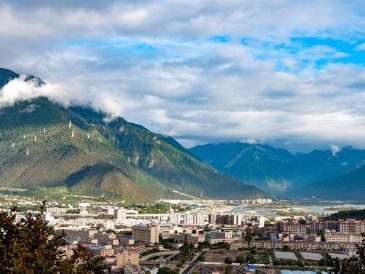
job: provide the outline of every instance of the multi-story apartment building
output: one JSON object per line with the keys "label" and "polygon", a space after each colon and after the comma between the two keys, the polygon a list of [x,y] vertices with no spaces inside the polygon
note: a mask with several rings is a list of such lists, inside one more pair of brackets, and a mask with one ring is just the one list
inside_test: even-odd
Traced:
{"label": "multi-story apartment building", "polygon": [[[215,222],[213,223],[218,224],[233,225],[238,226],[242,224],[242,215],[238,214],[227,214],[223,215],[215,215]],[[213,219],[213,216],[212,216],[208,219]]]}
{"label": "multi-story apartment building", "polygon": [[82,242],[89,242],[94,236],[97,232],[95,229],[62,229],[58,230],[66,234],[65,238],[67,242],[75,242],[73,241]]}
{"label": "multi-story apartment building", "polygon": [[65,214],[69,208],[53,207],[47,207],[46,210],[46,212],[51,213]]}
{"label": "multi-story apartment building", "polygon": [[303,234],[307,233],[307,225],[305,225],[294,223],[287,223],[279,222],[277,225],[278,232],[287,233],[294,233]]}
{"label": "multi-story apartment building", "polygon": [[361,234],[340,233],[333,232],[335,233],[325,233],[325,237],[327,242],[334,242],[338,243],[342,242],[347,243],[361,243],[364,238],[363,238]]}
{"label": "multi-story apartment building", "polygon": [[114,220],[115,218],[117,222],[121,222],[126,220],[126,210],[123,208],[119,208],[114,210]]}
{"label": "multi-story apartment building", "polygon": [[206,215],[199,213],[186,213],[182,215],[182,223],[180,224],[187,225],[204,225]]}
{"label": "multi-story apartment building", "polygon": [[174,241],[179,242],[197,243],[199,242],[197,235],[190,234],[186,233],[183,233],[179,234],[174,234],[170,235],[170,239],[171,237]]}
{"label": "multi-story apartment building", "polygon": [[338,221],[315,221],[310,223],[310,233],[313,234],[317,234],[323,231],[339,231],[339,225]]}
{"label": "multi-story apartment building", "polygon": [[246,248],[251,247],[270,249],[282,249],[286,244],[290,249],[299,250],[332,250],[355,249],[357,244],[355,243],[348,243],[343,242],[339,243],[331,242],[324,242],[302,241],[279,241],[261,240],[259,241],[251,241],[250,244],[248,242],[242,241],[231,243],[231,249],[236,250],[240,248]]}
{"label": "multi-story apartment building", "polygon": [[310,233],[314,234],[319,233],[322,231],[334,231],[342,233],[349,233],[358,234],[364,232],[365,232],[365,221],[351,220],[341,220],[337,221],[317,221],[311,222],[310,227]]}
{"label": "multi-story apartment building", "polygon": [[145,225],[141,224],[140,225],[136,225],[132,227],[132,238],[133,238],[135,242],[141,242],[151,244],[158,243],[159,241],[159,226],[156,224],[149,224]]}
{"label": "multi-story apartment building", "polygon": [[180,215],[179,213],[171,212],[169,214],[169,223],[173,225],[180,224]]}
{"label": "multi-story apartment building", "polygon": [[341,220],[337,223],[339,223],[339,232],[344,233],[351,233],[358,234],[364,232],[365,232],[365,221],[349,220]]}

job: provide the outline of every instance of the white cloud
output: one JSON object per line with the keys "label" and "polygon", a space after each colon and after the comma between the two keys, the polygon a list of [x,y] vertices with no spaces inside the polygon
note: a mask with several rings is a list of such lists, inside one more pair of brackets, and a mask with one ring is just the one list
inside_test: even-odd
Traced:
{"label": "white cloud", "polygon": [[[116,0],[101,4],[96,1],[86,2],[72,1],[64,3],[27,4],[23,1],[9,1],[0,5],[0,58],[4,67],[37,75],[47,82],[45,86],[39,87],[17,80],[11,82],[1,91],[0,106],[11,104],[16,100],[42,95],[65,104],[87,104],[113,115],[122,115],[128,120],[142,124],[154,131],[175,136],[188,145],[211,141],[238,140],[291,140],[302,139],[306,142],[318,143],[322,142],[365,146],[365,99],[365,69],[361,66],[349,64],[331,64],[332,59],[346,57],[348,53],[327,45],[307,46],[298,45],[290,39],[299,37],[336,38],[346,41],[360,39],[364,34],[365,19],[359,12],[364,6],[348,2],[304,2],[282,1],[269,3],[236,1],[212,2],[177,1],[171,2],[130,1],[121,3]],[[210,35],[230,35],[230,43],[216,43],[209,40]],[[245,46],[240,43],[241,38],[251,39]],[[328,61],[320,67],[316,66],[316,60]]]}
{"label": "white cloud", "polygon": [[341,150],[337,145],[332,144],[331,146],[330,144],[331,153],[332,151],[332,156],[334,156]]}
{"label": "white cloud", "polygon": [[28,100],[34,98],[43,96],[47,96],[50,100],[55,101],[62,104],[66,106],[70,105],[72,98],[66,94],[63,88],[59,85],[55,85],[49,84],[40,86],[39,87],[35,81],[25,81],[25,76],[22,76],[19,78],[11,81],[0,90],[0,107],[13,106],[17,101]]}
{"label": "white cloud", "polygon": [[356,50],[360,51],[364,51],[365,49],[365,43],[361,43],[363,44],[359,44],[356,48]]}

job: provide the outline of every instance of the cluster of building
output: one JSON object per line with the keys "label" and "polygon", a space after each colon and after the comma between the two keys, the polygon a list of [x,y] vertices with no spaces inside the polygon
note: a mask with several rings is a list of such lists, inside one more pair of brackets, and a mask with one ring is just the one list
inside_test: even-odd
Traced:
{"label": "cluster of building", "polygon": [[344,250],[351,254],[356,247],[364,241],[365,221],[351,220],[341,220],[337,221],[313,221],[308,224],[303,224],[291,222],[280,222],[276,224],[276,227],[266,227],[261,231],[261,235],[267,233],[267,238],[254,237],[251,242],[239,242],[235,243],[230,247],[233,249],[252,247],[270,249],[281,249],[287,245],[290,249],[303,250]]}
{"label": "cluster of building", "polygon": [[[229,244],[231,249],[250,248],[281,249],[286,246],[291,249],[302,250],[316,250],[341,251],[346,250],[353,252],[357,245],[363,241],[363,234],[365,230],[365,221],[348,220],[328,221],[306,218],[308,222],[296,220],[287,221],[279,219],[275,220],[269,220],[253,211],[245,211],[245,213],[231,213],[224,205],[219,209],[213,210],[206,205],[199,205],[188,212],[176,212],[172,210],[165,214],[138,214],[137,210],[104,205],[95,205],[81,202],[77,207],[53,206],[48,207],[43,217],[58,231],[64,233],[66,239],[69,244],[65,249],[66,255],[71,255],[74,249],[79,245],[83,246],[92,254],[104,257],[111,269],[117,272],[122,271],[127,274],[137,274],[144,273],[144,266],[157,263],[148,261],[152,253],[163,254],[177,250],[186,242],[196,246],[203,242],[215,245],[224,243]],[[229,201],[221,201],[222,205],[232,202],[251,204],[271,203],[271,199],[259,199],[255,200]],[[167,241],[168,247],[164,245]]]}
{"label": "cluster of building", "polygon": [[140,258],[143,253],[152,250],[164,250],[159,245],[159,224],[140,224],[132,227],[131,230],[132,234],[127,233],[118,233],[114,231],[107,231],[94,228],[82,228],[76,229],[57,227],[57,230],[65,234],[65,239],[69,244],[65,249],[66,255],[71,256],[75,248],[79,245],[85,247],[88,252],[96,256],[103,256],[112,270],[118,272],[122,270],[127,274],[137,273],[141,272],[146,273],[140,266]]}

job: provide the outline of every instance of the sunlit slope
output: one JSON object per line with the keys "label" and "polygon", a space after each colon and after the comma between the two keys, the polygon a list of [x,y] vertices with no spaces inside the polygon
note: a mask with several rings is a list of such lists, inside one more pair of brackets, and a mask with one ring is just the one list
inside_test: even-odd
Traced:
{"label": "sunlit slope", "polygon": [[[152,200],[164,197],[178,197],[177,191],[198,197],[226,199],[239,199],[269,197],[266,193],[253,186],[243,184],[232,178],[218,173],[208,165],[199,160],[172,138],[151,132],[142,126],[128,122],[122,118],[107,119],[106,115],[85,107],[65,107],[52,102],[45,98],[37,98],[30,101],[24,101],[0,109],[0,185],[27,188],[37,186],[67,186],[75,190],[87,193],[119,195],[126,199],[137,200]],[[5,83],[15,75],[3,73],[0,80]]]}

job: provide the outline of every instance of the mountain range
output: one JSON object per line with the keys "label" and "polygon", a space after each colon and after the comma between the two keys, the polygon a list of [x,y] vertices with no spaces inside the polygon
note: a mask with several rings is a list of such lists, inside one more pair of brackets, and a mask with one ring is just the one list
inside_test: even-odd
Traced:
{"label": "mountain range", "polygon": [[346,201],[350,200],[357,201],[365,201],[365,166],[360,167],[343,175],[333,178],[326,179],[292,190],[286,195],[293,198],[305,198],[309,199],[314,198],[322,200],[331,200]]}
{"label": "mountain range", "polygon": [[[53,187],[66,186],[76,193],[84,193],[96,195],[107,194],[117,196],[125,200],[138,201],[151,201],[162,198],[201,196],[205,198],[239,199],[273,197],[254,186],[242,183],[230,176],[218,173],[210,166],[200,160],[171,137],[154,133],[140,125],[128,122],[121,117],[108,121],[105,113],[98,112],[87,106],[78,106],[66,107],[50,101],[46,98],[42,97],[24,101],[20,101],[0,109],[0,186],[30,188],[37,186]],[[0,88],[19,75],[11,70],[0,69]],[[37,85],[45,84],[41,79],[28,75],[26,81],[35,81]]]}
{"label": "mountain range", "polygon": [[[231,175],[243,182],[255,185],[265,190],[280,196],[293,197],[311,197],[311,196],[326,197],[324,195],[319,195],[321,191],[329,187],[333,190],[330,195],[326,195],[327,200],[334,192],[339,194],[332,197],[342,197],[343,189],[339,187],[342,181],[344,185],[349,182],[347,178],[354,179],[353,174],[356,174],[356,181],[352,184],[346,199],[357,199],[359,193],[364,193],[365,177],[359,172],[365,162],[365,150],[356,149],[349,146],[343,148],[335,153],[329,150],[315,150],[309,153],[292,153],[284,149],[280,149],[264,144],[255,144],[237,143],[227,143],[200,145],[192,148],[190,151],[199,158],[212,166],[220,172]],[[329,182],[334,182],[332,186]]]}
{"label": "mountain range", "polygon": [[[268,192],[281,197],[298,198],[311,198],[345,200],[361,200],[365,189],[365,150],[345,147],[338,151],[324,150],[315,150],[309,153],[294,153],[265,144],[227,143],[200,145],[187,150],[173,138],[152,132],[142,126],[127,121],[120,116],[110,121],[104,113],[96,111],[87,106],[76,106],[66,107],[50,101],[46,98],[41,97],[19,102],[0,109],[0,186],[30,188],[38,186],[55,187],[64,185],[76,193],[83,193],[95,195],[107,194],[135,201],[151,201],[161,198],[201,197],[206,198],[237,199],[272,197]],[[10,70],[0,69],[0,88],[20,75]],[[33,81],[37,86],[46,84],[39,78],[30,75],[23,78],[27,81]]]}

